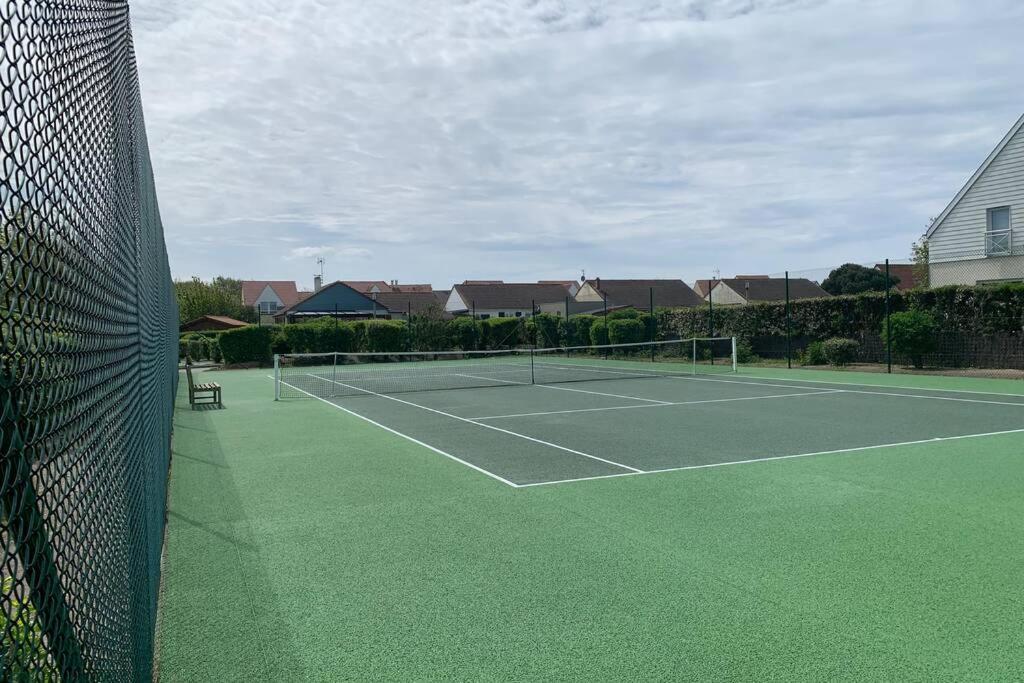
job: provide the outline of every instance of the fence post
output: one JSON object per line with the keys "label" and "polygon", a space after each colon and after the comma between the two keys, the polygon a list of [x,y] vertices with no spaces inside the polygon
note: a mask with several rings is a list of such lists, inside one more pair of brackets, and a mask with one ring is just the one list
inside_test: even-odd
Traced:
{"label": "fence post", "polygon": [[[605,342],[607,346],[610,342],[610,335],[608,334],[607,321],[607,317],[608,313],[607,308],[607,296],[602,293],[603,303],[603,320],[605,328],[605,335],[606,337]],[[609,352],[609,350],[606,345],[604,356],[607,359]]]}
{"label": "fence post", "polygon": [[885,318],[886,340],[886,351],[887,373],[892,374],[892,338],[890,310],[890,274],[889,259],[885,260],[885,276],[886,280],[885,301]]}
{"label": "fence post", "polygon": [[790,370],[792,366],[791,325],[790,287],[789,274],[787,270],[785,273],[785,305],[786,327],[786,344],[787,366]]}
{"label": "fence post", "polygon": [[650,318],[649,323],[649,340],[651,344],[650,356],[652,364],[655,360],[655,328],[656,330],[654,315],[654,292],[653,287],[649,287],[649,314]]}
{"label": "fence post", "polygon": [[533,324],[533,336],[534,334],[533,345],[534,347],[538,347],[539,343],[539,337],[537,332],[536,321],[536,303],[535,299],[531,299],[531,315],[530,319]]}
{"label": "fence post", "polygon": [[475,322],[477,319],[475,304],[475,300],[471,302],[472,312],[472,317]]}
{"label": "fence post", "polygon": [[407,301],[407,317],[406,321],[407,325],[408,345],[408,351],[413,351],[415,345],[414,343],[415,339],[412,315],[411,310],[411,301]]}

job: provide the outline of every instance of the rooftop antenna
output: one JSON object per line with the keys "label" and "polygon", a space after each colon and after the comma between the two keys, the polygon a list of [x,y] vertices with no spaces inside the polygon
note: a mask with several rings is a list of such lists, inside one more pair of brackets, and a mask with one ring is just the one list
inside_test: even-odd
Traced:
{"label": "rooftop antenna", "polygon": [[714,279],[716,279],[716,280],[720,279],[720,269],[716,268],[715,267],[714,274]]}
{"label": "rooftop antenna", "polygon": [[581,275],[580,279],[581,283],[585,283],[586,282],[586,278],[585,269],[581,269]]}

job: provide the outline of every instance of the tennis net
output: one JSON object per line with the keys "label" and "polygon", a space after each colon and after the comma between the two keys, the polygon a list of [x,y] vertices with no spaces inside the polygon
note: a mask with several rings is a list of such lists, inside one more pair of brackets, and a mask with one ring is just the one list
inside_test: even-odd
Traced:
{"label": "tennis net", "polygon": [[574,382],[736,372],[735,340],[731,338],[703,338],[627,344],[505,350],[379,353],[316,353],[275,355],[275,398],[319,397],[326,398],[425,391]]}

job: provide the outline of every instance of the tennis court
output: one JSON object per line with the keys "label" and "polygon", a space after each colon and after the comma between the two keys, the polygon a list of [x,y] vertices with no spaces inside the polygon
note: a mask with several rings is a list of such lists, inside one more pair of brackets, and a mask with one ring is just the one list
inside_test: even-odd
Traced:
{"label": "tennis court", "polygon": [[[178,393],[158,658],[161,680],[421,680],[433,678],[511,680],[761,679],[996,680],[1020,678],[1024,524],[1024,388],[1012,381],[733,367],[728,363],[696,368],[684,359],[579,357],[569,364],[612,369],[620,379],[570,380],[537,372],[545,360],[509,353],[486,369],[479,358],[382,363],[380,367],[299,364],[281,369],[281,378],[317,397],[284,386],[277,403],[268,369],[209,373],[224,386],[225,410],[192,411]],[[464,389],[437,389],[441,383],[463,382]]]}
{"label": "tennis court", "polygon": [[963,439],[1024,431],[1024,397],[994,393],[871,387],[834,380],[820,382],[739,376],[732,358],[721,352],[718,364],[691,362],[684,357],[694,340],[631,347],[629,355],[596,347],[571,355],[564,350],[492,352],[431,361],[417,353],[407,363],[393,354],[342,365],[324,364],[291,367],[278,381],[288,400],[316,398],[515,488],[750,463],[761,461],[846,453],[940,440]]}

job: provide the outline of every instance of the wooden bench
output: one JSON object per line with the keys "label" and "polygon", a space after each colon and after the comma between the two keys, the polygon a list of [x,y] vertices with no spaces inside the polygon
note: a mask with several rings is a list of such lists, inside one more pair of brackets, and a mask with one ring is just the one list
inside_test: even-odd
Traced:
{"label": "wooden bench", "polygon": [[[196,405],[216,405],[222,408],[221,395],[221,385],[212,382],[198,384],[194,382],[191,363],[187,361],[185,366],[188,384],[190,406],[194,409]],[[204,397],[209,396],[209,400],[198,401],[200,396]]]}

